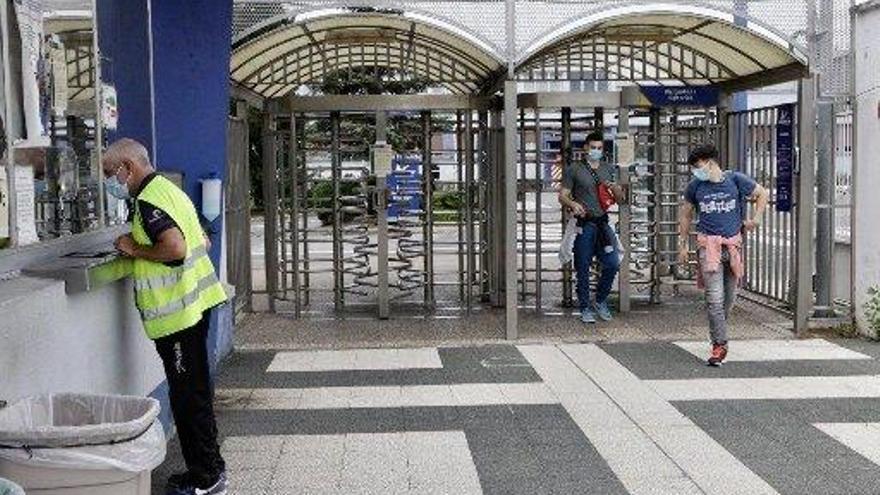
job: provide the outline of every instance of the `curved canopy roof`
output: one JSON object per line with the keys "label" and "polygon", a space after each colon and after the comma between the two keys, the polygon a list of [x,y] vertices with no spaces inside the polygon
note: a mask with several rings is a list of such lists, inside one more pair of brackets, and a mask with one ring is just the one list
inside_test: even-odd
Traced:
{"label": "curved canopy roof", "polygon": [[538,41],[518,62],[518,78],[531,80],[588,79],[627,81],[651,84],[668,84],[748,86],[756,77],[767,76],[770,85],[774,76],[791,78],[802,72],[806,66],[806,58],[781,37],[761,26],[718,11],[689,7],[656,5],[652,7],[614,9],[570,23]]}
{"label": "curved canopy roof", "polygon": [[441,86],[453,93],[470,94],[478,92],[504,70],[503,62],[490,46],[477,38],[428,18],[399,11],[363,12],[326,10],[290,18],[275,19],[244,33],[234,42],[230,68],[232,80],[244,87],[268,98],[285,95],[302,85],[319,81],[327,74],[333,71],[364,67],[387,67],[400,70],[402,78],[415,76],[428,80],[434,86]]}

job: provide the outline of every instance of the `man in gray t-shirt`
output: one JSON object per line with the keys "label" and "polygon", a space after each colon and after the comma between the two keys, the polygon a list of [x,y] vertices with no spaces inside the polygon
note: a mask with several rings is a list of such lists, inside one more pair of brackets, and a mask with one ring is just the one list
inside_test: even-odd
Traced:
{"label": "man in gray t-shirt", "polygon": [[[562,206],[569,209],[577,219],[581,230],[574,242],[574,265],[577,275],[577,292],[581,318],[584,323],[596,323],[594,312],[605,322],[613,318],[606,301],[619,268],[619,256],[615,234],[608,222],[608,214],[601,208],[598,197],[599,184],[606,184],[619,204],[625,200],[622,188],[616,184],[616,168],[603,161],[604,137],[596,131],[587,136],[586,145],[587,161],[572,164],[563,171],[562,185],[559,195],[559,201]],[[598,258],[602,268],[601,276],[598,284],[595,305],[590,302],[590,266],[594,257]]]}

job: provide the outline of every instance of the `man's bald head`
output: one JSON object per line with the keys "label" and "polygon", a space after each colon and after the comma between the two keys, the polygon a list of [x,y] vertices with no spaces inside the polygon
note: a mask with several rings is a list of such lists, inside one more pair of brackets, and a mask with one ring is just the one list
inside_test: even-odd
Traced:
{"label": "man's bald head", "polygon": [[106,174],[111,173],[115,170],[124,165],[128,165],[133,167],[147,169],[152,169],[147,149],[140,143],[134,139],[126,138],[122,138],[111,144],[104,152],[102,158],[102,165]]}
{"label": "man's bald head", "polygon": [[105,177],[109,178],[115,176],[131,190],[137,190],[144,178],[154,170],[149,158],[148,150],[136,140],[128,138],[123,138],[113,142],[102,154],[102,166]]}

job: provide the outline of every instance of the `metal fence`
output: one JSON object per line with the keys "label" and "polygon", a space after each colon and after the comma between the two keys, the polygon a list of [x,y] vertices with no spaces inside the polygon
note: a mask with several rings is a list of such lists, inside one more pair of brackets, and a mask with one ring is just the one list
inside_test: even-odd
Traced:
{"label": "metal fence", "polygon": [[227,281],[236,288],[235,311],[250,310],[252,285],[251,270],[251,235],[248,148],[248,130],[247,121],[241,118],[230,117],[228,121],[227,158],[227,176],[225,196],[225,215],[227,271]]}
{"label": "metal fence", "polygon": [[[780,184],[785,185],[786,177],[780,176],[777,132],[784,105],[729,114],[728,121],[731,146],[731,159],[735,161],[731,166],[750,176],[770,192],[770,201],[758,228],[746,234],[744,244],[745,270],[745,290],[763,297],[784,307],[789,306],[792,300],[796,246],[796,206],[792,206],[790,211],[784,211],[784,199],[780,193]],[[792,112],[791,129],[797,129],[797,110]],[[792,150],[796,149],[797,133],[792,133]]]}

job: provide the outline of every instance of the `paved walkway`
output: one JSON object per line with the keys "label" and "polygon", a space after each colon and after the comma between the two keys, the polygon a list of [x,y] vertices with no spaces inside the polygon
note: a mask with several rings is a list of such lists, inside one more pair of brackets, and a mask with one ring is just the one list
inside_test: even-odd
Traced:
{"label": "paved walkway", "polygon": [[[237,352],[226,363],[218,379],[218,418],[233,494],[673,494],[877,494],[880,486],[880,344],[851,340],[763,340],[733,341],[730,362],[718,370],[704,366],[705,344],[693,341],[573,343],[299,351],[254,350]],[[156,488],[182,465],[176,444],[171,443],[168,461],[153,474]]]}

